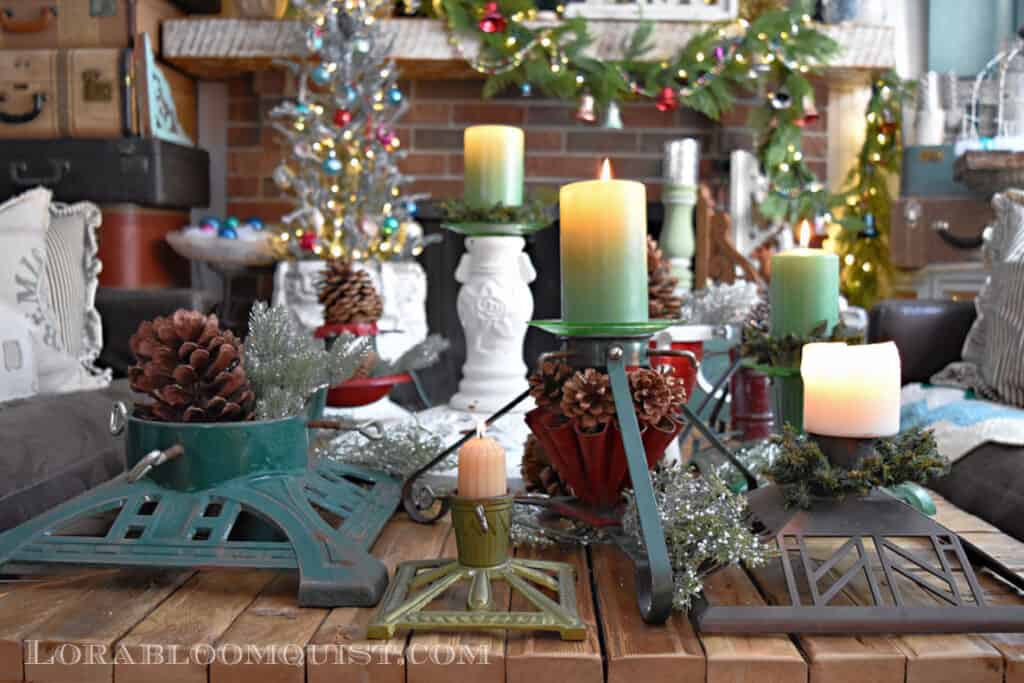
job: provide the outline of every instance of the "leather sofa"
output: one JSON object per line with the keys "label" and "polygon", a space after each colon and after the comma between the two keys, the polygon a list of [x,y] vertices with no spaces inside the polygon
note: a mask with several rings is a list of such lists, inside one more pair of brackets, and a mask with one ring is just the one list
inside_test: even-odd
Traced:
{"label": "leather sofa", "polygon": [[[976,314],[973,302],[910,300],[890,300],[879,303],[870,313],[869,342],[894,341],[900,350],[904,383],[928,381],[930,377],[951,362],[960,360],[963,342]],[[956,462],[948,475],[933,482],[929,485],[957,506],[995,525],[1016,538],[1024,541],[1024,449],[985,443]]]}

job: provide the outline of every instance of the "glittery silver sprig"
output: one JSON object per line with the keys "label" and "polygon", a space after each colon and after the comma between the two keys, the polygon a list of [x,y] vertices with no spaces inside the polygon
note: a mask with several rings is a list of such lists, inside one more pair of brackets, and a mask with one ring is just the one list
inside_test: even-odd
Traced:
{"label": "glittery silver sprig", "polygon": [[[695,476],[685,468],[674,466],[664,468],[652,473],[656,501],[674,574],[674,608],[683,611],[688,610],[693,600],[702,590],[704,578],[719,568],[742,562],[750,566],[758,566],[766,561],[763,547],[744,522],[745,499],[731,491],[725,483],[713,475]],[[633,494],[627,490],[627,505],[623,520],[623,529],[634,538],[641,539],[639,515]]]}
{"label": "glittery silver sprig", "polygon": [[[413,421],[386,426],[383,438],[376,440],[369,439],[356,432],[346,432],[327,443],[316,448],[316,454],[341,462],[361,466],[403,479],[428,463],[445,448],[442,439]],[[438,470],[448,469],[455,466],[455,454],[437,465]]]}
{"label": "glittery silver sprig", "polygon": [[257,397],[256,412],[257,420],[276,419],[301,413],[305,408],[309,397],[321,387],[339,383],[351,377],[370,350],[370,339],[347,334],[338,337],[330,351],[325,350],[323,342],[315,339],[297,323],[284,306],[269,306],[264,302],[256,302],[250,311],[249,331],[245,342],[243,360],[247,376]]}
{"label": "glittery silver sprig", "polygon": [[[764,484],[770,483],[766,474],[781,453],[781,445],[772,439],[766,439],[744,445],[734,450],[734,456],[756,477],[759,483]],[[732,490],[737,491],[742,490],[745,480],[740,472],[728,462],[724,461],[715,465],[713,470],[715,474],[729,485]]]}
{"label": "glittery silver sprig", "polygon": [[680,318],[690,324],[698,325],[716,325],[737,324],[743,322],[752,308],[761,301],[761,295],[755,283],[745,281],[738,281],[733,284],[711,284],[705,288],[695,291],[684,300]]}

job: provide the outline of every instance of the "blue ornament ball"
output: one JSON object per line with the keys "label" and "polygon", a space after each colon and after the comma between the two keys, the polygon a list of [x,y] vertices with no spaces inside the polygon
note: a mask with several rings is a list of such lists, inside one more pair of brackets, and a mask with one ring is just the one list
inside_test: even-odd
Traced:
{"label": "blue ornament ball", "polygon": [[247,224],[254,230],[258,231],[264,229],[265,224],[263,220],[257,217],[250,217],[244,222]]}
{"label": "blue ornament ball", "polygon": [[331,81],[331,73],[326,66],[321,64],[314,68],[310,74],[311,79],[318,85],[324,86]]}
{"label": "blue ornament ball", "polygon": [[322,167],[325,173],[332,175],[335,175],[340,173],[342,169],[342,164],[340,160],[332,157],[324,160]]}
{"label": "blue ornament ball", "polygon": [[408,201],[405,208],[409,216],[414,216],[418,209],[417,203],[413,201]]}
{"label": "blue ornament ball", "polygon": [[527,97],[531,96],[532,92],[532,85],[528,82],[526,82],[521,85],[521,93],[523,97]]}
{"label": "blue ornament ball", "polygon": [[309,113],[310,109],[308,105],[304,103],[298,103],[295,108],[296,112],[301,115],[305,115]]}
{"label": "blue ornament ball", "polygon": [[228,216],[223,223],[223,227],[229,228],[236,231],[239,226],[240,222],[238,218],[234,216]]}
{"label": "blue ornament ball", "polygon": [[385,234],[389,235],[393,233],[398,229],[399,225],[398,219],[393,216],[388,216],[390,217],[385,218],[382,225],[382,230]]}
{"label": "blue ornament ball", "polygon": [[349,105],[353,104],[357,101],[358,97],[358,92],[355,87],[349,84],[345,86],[342,92],[344,99]]}
{"label": "blue ornament ball", "polygon": [[222,226],[219,220],[213,217],[205,217],[200,221],[199,226],[203,231],[216,231]]}
{"label": "blue ornament ball", "polygon": [[238,235],[235,229],[226,225],[222,226],[218,232],[218,236],[225,239],[230,239],[232,240],[237,239]]}
{"label": "blue ornament ball", "polygon": [[394,105],[400,104],[403,98],[403,94],[400,88],[396,87],[393,87],[387,91],[387,98],[390,103]]}

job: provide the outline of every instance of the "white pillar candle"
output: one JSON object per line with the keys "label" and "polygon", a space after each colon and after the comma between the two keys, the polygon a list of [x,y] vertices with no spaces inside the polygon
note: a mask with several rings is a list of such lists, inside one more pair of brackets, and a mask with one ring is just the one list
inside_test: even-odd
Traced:
{"label": "white pillar candle", "polygon": [[483,424],[477,427],[477,435],[466,442],[459,451],[458,466],[458,496],[464,498],[477,499],[504,496],[507,491],[506,452],[494,439],[484,436]]}
{"label": "white pillar candle", "polygon": [[802,353],[801,374],[804,385],[803,422],[806,432],[826,436],[874,438],[893,435],[899,432],[901,373],[899,353],[894,342],[864,345],[847,345],[843,343],[815,343],[804,345]]}

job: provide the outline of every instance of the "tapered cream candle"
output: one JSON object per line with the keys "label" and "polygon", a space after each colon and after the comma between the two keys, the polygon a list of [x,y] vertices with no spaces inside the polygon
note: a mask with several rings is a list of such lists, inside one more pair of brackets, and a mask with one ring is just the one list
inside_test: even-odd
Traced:
{"label": "tapered cream candle", "polygon": [[560,191],[560,247],[562,316],[564,320],[577,323],[601,323],[646,322],[648,318],[648,304],[646,190],[641,182],[612,179],[610,165],[607,159],[603,163],[600,179],[573,183],[562,187]]}
{"label": "tapered cream candle", "polygon": [[507,489],[506,458],[505,451],[497,441],[484,435],[483,424],[477,427],[477,435],[465,443],[459,451],[458,466],[458,495],[463,498],[479,499],[506,495]]}
{"label": "tapered cream candle", "polygon": [[901,365],[898,350],[893,342],[864,345],[847,345],[843,343],[815,343],[804,345],[802,353],[801,371],[804,387],[803,420],[805,432],[826,436],[871,438],[895,435],[900,430],[900,414]]}

